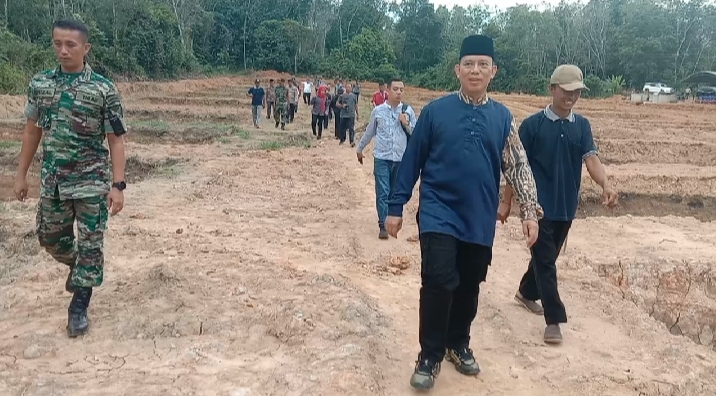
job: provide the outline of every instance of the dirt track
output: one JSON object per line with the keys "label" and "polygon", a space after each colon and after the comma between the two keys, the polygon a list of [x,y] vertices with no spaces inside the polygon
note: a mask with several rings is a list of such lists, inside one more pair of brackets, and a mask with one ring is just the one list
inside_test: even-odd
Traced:
{"label": "dirt track", "polygon": [[[66,270],[39,249],[33,229],[37,191],[26,205],[10,200],[23,98],[1,98],[18,113],[0,121],[0,279],[0,395],[411,395],[408,382],[417,352],[419,266],[414,217],[417,195],[406,207],[406,224],[398,240],[377,241],[372,160],[360,167],[351,148],[338,146],[330,135],[316,143],[307,127],[310,118],[306,105],[300,105],[297,121],[281,133],[264,121],[262,131],[251,128],[244,93],[251,79],[224,78],[189,82],[121,85],[133,129],[128,142],[130,184],[123,213],[111,219],[106,244],[107,269],[105,284],[97,290],[90,309],[91,333],[83,339],[68,340],[64,330],[69,295],[62,289]],[[686,105],[633,106],[615,99],[579,102],[579,111],[590,118],[611,175],[622,195],[622,208],[606,213],[595,200],[596,187],[586,180],[580,214],[559,264],[561,292],[569,313],[564,345],[556,348],[542,344],[543,318],[528,314],[511,299],[528,259],[516,218],[498,229],[492,268],[483,287],[471,342],[484,372],[478,378],[465,378],[445,364],[433,395],[610,395],[716,395],[716,269],[713,263],[716,234],[714,191],[716,147],[714,107]],[[520,120],[546,104],[546,98],[497,95]],[[406,96],[412,104],[422,103],[438,94],[409,88]],[[410,264],[404,271],[391,265],[397,261]]]}

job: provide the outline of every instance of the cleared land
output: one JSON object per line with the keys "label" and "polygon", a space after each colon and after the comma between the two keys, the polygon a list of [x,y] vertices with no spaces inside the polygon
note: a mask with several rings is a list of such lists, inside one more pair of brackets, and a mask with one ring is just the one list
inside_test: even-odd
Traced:
{"label": "cleared land", "polygon": [[[62,289],[66,271],[39,248],[34,231],[38,168],[33,166],[31,199],[25,205],[12,200],[12,184],[19,146],[23,97],[0,97],[0,391],[1,395],[411,395],[408,382],[417,353],[419,261],[414,218],[418,195],[406,206],[406,225],[398,240],[377,241],[372,160],[360,166],[351,147],[338,147],[331,130],[317,143],[309,130],[309,108],[301,103],[296,122],[279,132],[265,119],[261,130],[252,129],[246,91],[255,76],[162,83],[120,84],[132,129],[128,138],[128,180],[125,210],[110,222],[106,245],[107,269],[105,285],[97,290],[90,309],[91,333],[83,339],[71,340],[65,336],[66,309],[71,297]],[[590,119],[611,178],[621,193],[621,207],[609,212],[598,203],[598,188],[585,176],[581,210],[560,263],[561,292],[570,316],[563,346],[555,348],[542,344],[543,319],[525,312],[511,299],[528,259],[516,218],[498,229],[493,265],[482,293],[478,317],[473,326],[473,347],[484,370],[477,379],[460,376],[449,364],[444,366],[433,395],[716,395],[716,222],[716,112],[712,105],[633,105],[618,99],[579,101],[579,111]],[[514,95],[494,95],[511,108],[518,121],[548,104],[546,98]],[[409,88],[406,100],[418,107],[441,93]],[[376,86],[364,85],[362,120],[367,120],[368,95]]]}

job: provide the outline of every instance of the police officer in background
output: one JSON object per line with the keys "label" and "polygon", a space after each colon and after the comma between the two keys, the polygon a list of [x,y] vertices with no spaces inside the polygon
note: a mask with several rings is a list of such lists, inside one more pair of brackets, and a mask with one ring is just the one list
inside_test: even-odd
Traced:
{"label": "police officer in background", "polygon": [[[43,144],[40,193],[36,221],[39,243],[53,258],[70,268],[64,288],[73,295],[68,311],[67,333],[71,337],[86,334],[89,328],[87,313],[93,288],[102,285],[104,261],[103,245],[109,212],[114,215],[122,210],[124,201],[125,151],[123,135],[127,132],[119,93],[113,82],[92,70],[85,60],[91,46],[88,40],[88,29],[83,23],[71,20],[61,20],[54,23],[52,29],[52,45],[59,63],[58,67],[38,73],[30,81],[25,112],[26,122],[14,190],[17,199],[24,202],[28,196],[27,173],[41,140]],[[78,230],[76,237],[73,227],[76,221]],[[103,145],[106,138],[108,143],[108,149]]]}

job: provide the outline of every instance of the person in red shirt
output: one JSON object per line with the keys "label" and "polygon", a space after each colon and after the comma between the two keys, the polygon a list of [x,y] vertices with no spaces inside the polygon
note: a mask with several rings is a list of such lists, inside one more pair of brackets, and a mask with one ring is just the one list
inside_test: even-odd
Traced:
{"label": "person in red shirt", "polygon": [[386,85],[387,84],[384,83],[380,84],[380,86],[379,91],[375,93],[372,97],[371,102],[372,106],[375,107],[382,104],[387,101],[388,97],[388,93],[386,91]]}

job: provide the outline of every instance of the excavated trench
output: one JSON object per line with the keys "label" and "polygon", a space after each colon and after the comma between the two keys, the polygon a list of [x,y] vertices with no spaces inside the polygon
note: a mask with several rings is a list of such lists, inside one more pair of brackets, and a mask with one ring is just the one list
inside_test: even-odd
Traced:
{"label": "excavated trench", "polygon": [[600,216],[615,217],[628,215],[635,216],[664,216],[671,215],[683,217],[693,217],[701,221],[711,221],[716,220],[716,197],[699,195],[692,195],[686,196],[669,194],[619,193],[619,205],[614,209],[607,208],[602,205],[600,196],[584,192],[580,198],[580,202],[577,212],[577,217],[582,218]]}
{"label": "excavated trench", "polygon": [[655,319],[663,323],[671,334],[685,336],[699,344],[707,346],[716,350],[716,265],[712,262],[693,262],[661,259],[657,260],[649,260],[600,264],[595,266],[600,276],[621,289],[623,298],[631,301]]}

